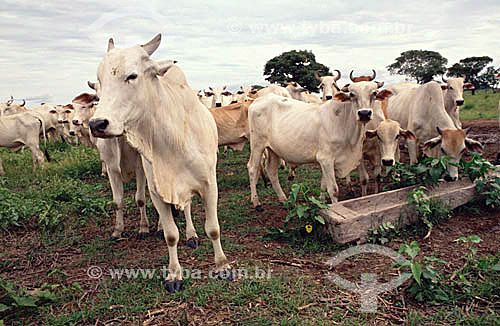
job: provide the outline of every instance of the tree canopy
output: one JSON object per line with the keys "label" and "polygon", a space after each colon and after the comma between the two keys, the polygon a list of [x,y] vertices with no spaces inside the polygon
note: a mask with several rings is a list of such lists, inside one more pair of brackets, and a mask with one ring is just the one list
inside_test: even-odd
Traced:
{"label": "tree canopy", "polygon": [[313,92],[318,90],[319,82],[315,79],[314,72],[318,71],[321,76],[330,74],[330,71],[328,67],[320,63],[316,62],[315,56],[312,51],[302,50],[301,51],[294,50],[283,53],[271,59],[265,64],[264,71],[264,76],[268,76],[265,79],[271,83],[278,83],[285,87],[287,83],[292,81],[297,82],[302,86]]}
{"label": "tree canopy", "polygon": [[447,59],[437,52],[424,50],[410,50],[404,52],[397,58],[395,62],[387,67],[390,73],[393,74],[405,75],[415,79],[417,82],[422,84],[433,80],[434,75],[443,74],[446,70]]}
{"label": "tree canopy", "polygon": [[474,84],[475,88],[490,87],[494,86],[495,79],[495,75],[496,69],[493,67],[488,67],[482,75],[481,73],[486,67],[490,63],[494,60],[486,55],[481,57],[469,57],[461,60],[457,63],[453,64],[448,70],[448,75],[456,77],[465,77],[466,81]]}

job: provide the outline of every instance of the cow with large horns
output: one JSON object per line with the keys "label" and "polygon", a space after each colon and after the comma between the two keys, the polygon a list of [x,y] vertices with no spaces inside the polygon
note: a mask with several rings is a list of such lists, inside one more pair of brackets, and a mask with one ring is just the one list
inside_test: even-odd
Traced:
{"label": "cow with large horns", "polygon": [[[176,206],[182,209],[190,204],[193,195],[197,194],[203,199],[206,213],[205,230],[214,247],[216,269],[221,278],[232,279],[231,268],[221,246],[220,231],[217,215],[217,205],[218,195],[216,175],[216,168],[218,140],[216,123],[210,113],[199,101],[193,93],[180,69],[171,63],[153,61],[150,57],[160,45],[161,33],[147,43],[124,49],[115,48],[112,39],[108,42],[108,52],[99,65],[97,74],[100,85],[98,93],[99,105],[89,125],[94,136],[105,138],[117,137],[126,133],[128,141],[140,154],[152,200],[159,214],[169,253],[169,272],[166,281],[166,289],[170,292],[180,291],[182,287],[182,273],[177,253],[177,246],[179,239],[179,232],[172,215],[172,207]],[[184,77],[181,83],[178,78],[168,78],[169,69]]]}
{"label": "cow with large horns", "polygon": [[353,82],[368,81],[372,81],[375,79],[376,75],[376,71],[372,69],[373,74],[371,75],[373,76],[365,76],[353,77],[353,70],[351,70],[350,75],[350,80]]}
{"label": "cow with large horns", "polygon": [[336,93],[340,91],[340,90],[336,83],[341,77],[341,73],[338,69],[333,71],[337,72],[337,76],[324,76],[320,77],[317,71],[314,72],[315,77],[320,83],[319,87],[321,91],[322,95],[322,100],[324,101],[331,100]]}

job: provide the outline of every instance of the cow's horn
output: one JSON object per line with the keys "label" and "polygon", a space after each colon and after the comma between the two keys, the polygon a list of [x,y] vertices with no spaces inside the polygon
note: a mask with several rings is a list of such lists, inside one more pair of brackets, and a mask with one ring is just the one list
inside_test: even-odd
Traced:
{"label": "cow's horn", "polygon": [[7,101],[7,105],[11,105],[12,104],[14,100],[12,95],[11,94],[11,99]]}
{"label": "cow's horn", "polygon": [[157,34],[152,40],[142,46],[144,49],[148,54],[148,55],[152,55],[156,50],[159,46],[161,41],[161,33]]}
{"label": "cow's horn", "polygon": [[114,49],[115,45],[114,47],[114,42],[113,38],[110,38],[108,42],[108,47],[107,52],[108,52],[113,49]]}
{"label": "cow's horn", "polygon": [[373,74],[373,75],[370,79],[370,81],[373,81],[375,79],[376,75],[376,71],[373,69],[372,68]]}
{"label": "cow's horn", "polygon": [[354,82],[353,75],[353,70],[351,70],[350,75],[350,80]]}
{"label": "cow's horn", "polygon": [[338,81],[341,77],[341,72],[338,70],[333,70],[335,71],[339,74],[335,77],[334,76],[334,81]]}
{"label": "cow's horn", "polygon": [[26,103],[26,102],[23,98],[23,103],[19,106],[24,107]]}
{"label": "cow's horn", "polygon": [[315,71],[314,74],[315,78],[320,82],[322,81],[320,77],[319,76],[318,71]]}
{"label": "cow's horn", "polygon": [[447,83],[448,80],[446,79],[445,78],[443,73],[442,77],[442,81],[445,83]]}

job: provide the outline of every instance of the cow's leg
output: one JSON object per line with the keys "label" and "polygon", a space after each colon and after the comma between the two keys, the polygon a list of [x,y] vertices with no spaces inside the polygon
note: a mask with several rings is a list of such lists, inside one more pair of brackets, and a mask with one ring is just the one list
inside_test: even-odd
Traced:
{"label": "cow's leg", "polygon": [[250,158],[247,166],[249,174],[249,178],[251,191],[251,200],[254,207],[258,212],[262,212],[264,210],[260,204],[256,188],[257,183],[259,175],[259,169],[264,150],[266,148],[260,147],[252,147],[251,150]]}
{"label": "cow's leg", "polygon": [[123,230],[124,232],[123,209],[123,185],[119,163],[117,157],[111,157],[107,164],[107,168],[108,176],[110,181],[112,192],[113,201],[115,210],[115,223],[114,230],[110,239],[112,241],[116,240],[121,237]]}
{"label": "cow's leg", "polygon": [[36,169],[36,163],[38,162],[39,166],[43,168],[45,163],[44,158],[42,153],[37,145],[31,145],[29,147],[32,153],[33,167],[34,172]]}
{"label": "cow's leg", "polygon": [[205,230],[208,237],[211,241],[213,246],[215,257],[216,271],[219,271],[218,276],[223,279],[233,280],[233,276],[231,268],[227,259],[222,249],[220,238],[220,229],[217,214],[217,206],[218,194],[217,185],[215,176],[208,186],[204,194],[203,194],[206,218],[205,223]]}
{"label": "cow's leg", "polygon": [[325,199],[325,195],[324,192],[327,191],[326,182],[323,172],[321,176],[321,181],[320,188],[321,190],[320,199],[324,200]]}
{"label": "cow's leg", "polygon": [[332,203],[336,203],[338,200],[338,186],[336,182],[335,176],[334,165],[334,160],[332,155],[326,155],[318,152],[317,160],[321,167],[323,176],[325,180],[326,185],[328,193],[332,201]]}
{"label": "cow's leg", "polygon": [[151,163],[144,159],[142,159],[144,169],[152,202],[159,214],[159,221],[158,225],[161,226],[168,247],[169,257],[168,276],[166,277],[165,284],[166,289],[169,293],[180,291],[183,285],[181,267],[178,259],[177,248],[179,237],[179,232],[172,215],[172,205],[163,202],[161,197],[156,190],[154,180],[154,175]]}
{"label": "cow's leg", "polygon": [[297,165],[287,164],[288,168],[288,179],[289,181],[293,181],[295,178],[295,171],[297,167]]}
{"label": "cow's leg", "polygon": [[416,163],[417,162],[418,154],[418,144],[416,139],[408,139],[408,147],[410,159],[410,164],[412,165]]}
{"label": "cow's leg", "polygon": [[184,214],[186,219],[186,233],[187,245],[192,248],[196,248],[199,246],[200,242],[198,237],[192,220],[191,209],[191,202],[186,205],[186,206],[184,210]]}
{"label": "cow's leg", "polygon": [[149,222],[146,213],[146,199],[145,195],[146,179],[143,168],[142,164],[140,157],[135,170],[136,174],[136,193],[135,197],[136,203],[139,208],[141,218],[140,222],[140,226],[138,236],[139,239],[145,239],[149,234]]}
{"label": "cow's leg", "polygon": [[107,173],[107,170],[106,165],[104,161],[105,160],[101,160],[101,177],[105,178]]}
{"label": "cow's leg", "polygon": [[[382,168],[379,162],[374,164],[374,168],[375,186],[374,193],[378,193],[379,191],[379,179],[383,178],[382,177]],[[379,161],[380,163],[380,160]]]}
{"label": "cow's leg", "polygon": [[369,175],[366,169],[365,162],[364,158],[363,160],[362,158],[358,167],[358,171],[360,179],[360,181],[362,192],[362,196],[366,196],[367,194],[367,190],[369,178]]}
{"label": "cow's leg", "polygon": [[272,185],[272,186],[276,193],[280,202],[284,203],[286,200],[286,196],[283,191],[280,185],[278,175],[278,170],[280,163],[280,158],[270,149],[268,149],[268,160],[265,169],[268,176]]}

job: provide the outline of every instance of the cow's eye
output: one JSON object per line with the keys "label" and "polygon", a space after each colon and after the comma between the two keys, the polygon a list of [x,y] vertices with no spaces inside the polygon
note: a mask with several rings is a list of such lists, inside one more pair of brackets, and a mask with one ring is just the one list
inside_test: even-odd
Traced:
{"label": "cow's eye", "polygon": [[126,81],[128,81],[136,79],[138,77],[137,74],[133,73],[134,74],[129,74],[131,75],[127,76]]}
{"label": "cow's eye", "polygon": [[351,92],[352,93],[349,93],[350,98],[351,97],[355,97],[355,94]]}
{"label": "cow's eye", "polygon": [[453,90],[453,87],[449,86],[449,90]]}
{"label": "cow's eye", "polygon": [[371,94],[375,97],[377,94],[377,92],[375,91]]}

